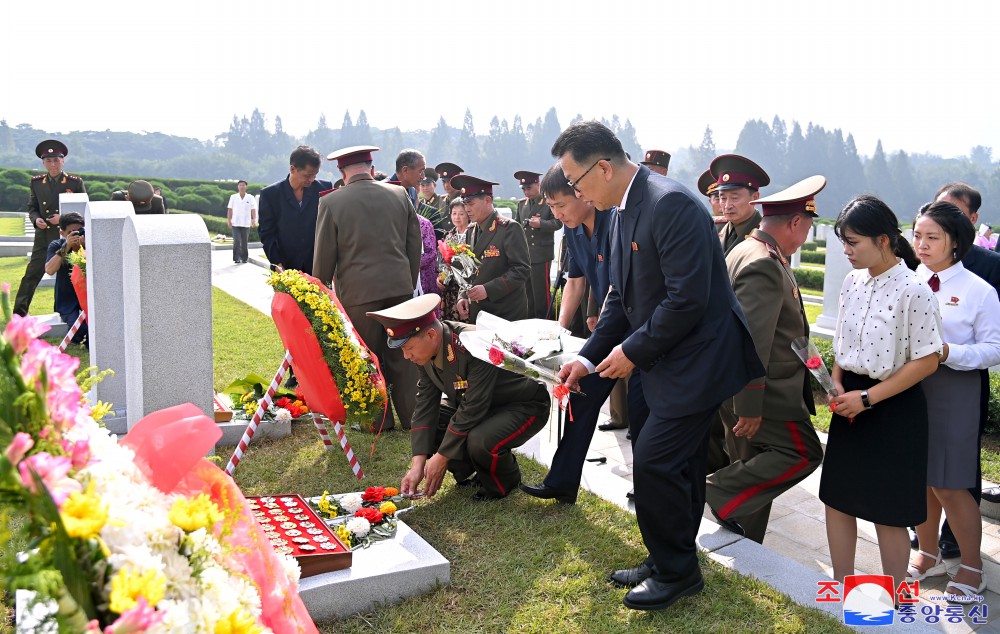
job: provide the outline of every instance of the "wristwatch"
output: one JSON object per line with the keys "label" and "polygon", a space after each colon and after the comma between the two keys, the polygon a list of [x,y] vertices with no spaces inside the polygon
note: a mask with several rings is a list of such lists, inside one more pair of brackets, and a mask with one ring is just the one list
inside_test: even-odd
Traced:
{"label": "wristwatch", "polygon": [[861,400],[863,405],[866,410],[873,407],[869,399],[868,390],[861,391]]}

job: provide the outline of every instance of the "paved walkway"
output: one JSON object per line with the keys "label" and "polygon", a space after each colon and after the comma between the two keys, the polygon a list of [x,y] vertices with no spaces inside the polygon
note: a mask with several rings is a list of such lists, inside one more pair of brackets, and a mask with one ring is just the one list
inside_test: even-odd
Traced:
{"label": "paved walkway", "polygon": [[[824,523],[824,505],[818,499],[820,469],[774,502],[763,546],[734,534],[716,524],[707,511],[701,523],[698,544],[712,559],[742,574],[759,578],[803,605],[823,610],[840,620],[842,607],[841,603],[816,603],[817,581],[829,579],[832,570]],[[595,432],[590,457],[606,457],[605,464],[587,462],[584,468],[581,486],[629,511],[635,511],[625,496],[632,487],[632,454],[630,444],[623,431]],[[273,292],[265,283],[266,263],[260,259],[261,249],[250,249],[251,264],[234,265],[230,251],[216,249],[212,254],[212,284],[268,315]],[[982,549],[988,585],[1000,590],[1000,522],[984,517]],[[968,620],[958,624],[941,623],[929,627],[920,616],[915,624],[859,629],[876,631],[1000,633],[1000,619],[974,627]],[[858,573],[882,574],[873,524],[860,521],[856,565]],[[549,465],[556,446],[556,417],[554,412],[547,427],[517,451]],[[921,584],[921,607],[929,610],[945,604],[934,597],[941,597],[947,578],[939,577]],[[988,589],[985,599],[990,608],[1000,609],[1000,596]],[[958,565],[958,559],[949,561],[949,572],[954,572]],[[1000,515],[1000,509],[992,508],[990,515]]]}

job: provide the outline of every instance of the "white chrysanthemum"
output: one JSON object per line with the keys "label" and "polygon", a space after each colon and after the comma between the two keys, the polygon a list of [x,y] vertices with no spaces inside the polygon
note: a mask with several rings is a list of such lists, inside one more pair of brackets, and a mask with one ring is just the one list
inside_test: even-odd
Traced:
{"label": "white chrysanthemum", "polygon": [[293,557],[278,553],[277,555],[286,575],[292,584],[293,588],[297,589],[298,587],[301,575],[301,569],[297,561]]}
{"label": "white chrysanthemum", "polygon": [[339,504],[347,514],[353,514],[363,506],[363,499],[359,493],[351,493],[346,495],[345,495],[339,499]]}
{"label": "white chrysanthemum", "polygon": [[359,538],[363,538],[368,535],[371,528],[370,522],[366,519],[362,517],[356,517],[348,520],[346,526],[349,531],[355,536]]}
{"label": "white chrysanthemum", "polygon": [[284,408],[278,408],[275,414],[275,421],[279,423],[288,423],[292,421],[292,416],[289,410]]}
{"label": "white chrysanthemum", "polygon": [[221,560],[223,550],[221,545],[213,534],[209,533],[205,528],[201,528],[189,534],[189,536],[196,550],[202,551],[207,554],[210,558],[217,560]]}
{"label": "white chrysanthemum", "polygon": [[164,565],[164,572],[167,578],[166,597],[184,600],[196,598],[199,592],[197,580],[193,576],[194,572],[187,558],[174,551],[168,551],[161,554]]}

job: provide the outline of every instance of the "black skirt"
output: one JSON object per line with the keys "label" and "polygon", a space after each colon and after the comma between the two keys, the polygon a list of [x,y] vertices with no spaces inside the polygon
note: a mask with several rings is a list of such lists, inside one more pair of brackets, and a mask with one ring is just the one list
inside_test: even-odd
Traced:
{"label": "black skirt", "polygon": [[[926,520],[928,441],[928,411],[920,383],[860,413],[851,424],[844,416],[833,414],[823,463],[819,496],[826,505],[841,512],[881,525],[902,527],[918,525]],[[846,391],[869,389],[880,382],[871,378],[844,371],[843,384]]]}

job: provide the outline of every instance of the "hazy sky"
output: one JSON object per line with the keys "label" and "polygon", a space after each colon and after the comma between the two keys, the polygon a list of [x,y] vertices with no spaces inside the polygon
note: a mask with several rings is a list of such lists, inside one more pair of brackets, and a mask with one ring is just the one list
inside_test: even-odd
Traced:
{"label": "hazy sky", "polygon": [[471,108],[478,133],[486,132],[492,115],[531,122],[555,105],[563,126],[575,115],[630,118],[643,145],[671,150],[700,142],[706,123],[712,126],[718,146],[732,148],[747,118],[799,120],[853,133],[861,153],[870,155],[880,137],[886,149],[960,156],[979,143],[1000,150],[996,36],[1000,5],[996,0],[861,0],[595,2],[591,1],[423,2],[129,1],[101,0],[87,3],[3,2],[0,53],[3,67],[0,118],[59,132],[83,129],[157,131],[206,139],[226,130],[234,114],[249,115],[256,106],[269,118],[280,114],[287,132],[302,136],[325,113],[330,127],[339,127],[344,111],[366,111],[371,126],[429,130],[441,116],[458,128],[466,108]]}

